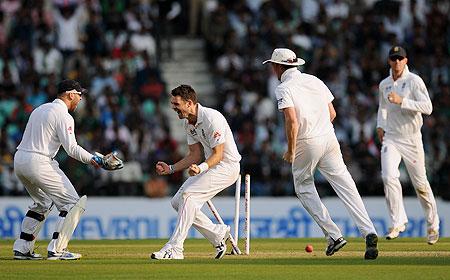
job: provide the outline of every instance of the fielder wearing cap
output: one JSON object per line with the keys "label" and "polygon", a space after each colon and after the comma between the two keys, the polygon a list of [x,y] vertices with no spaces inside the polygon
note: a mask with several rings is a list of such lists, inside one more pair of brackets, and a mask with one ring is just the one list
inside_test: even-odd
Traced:
{"label": "fielder wearing cap", "polygon": [[323,230],[328,241],[328,246],[325,252],[330,257],[347,243],[338,227],[332,220],[327,209],[321,201],[314,184],[314,175],[316,168],[324,175],[343,202],[366,241],[365,259],[375,259],[378,255],[376,230],[366,211],[365,207],[354,182],[343,160],[338,141],[335,135],[332,122],[336,115],[332,102],[334,98],[327,86],[319,79],[312,75],[300,72],[297,67],[306,63],[303,59],[297,57],[293,51],[285,48],[278,48],[273,51],[271,58],[263,62],[263,64],[270,62],[274,71],[281,82],[275,90],[279,110],[284,113],[286,137],[288,141],[288,147],[282,159],[292,164],[292,169],[296,194],[305,208]]}
{"label": "fielder wearing cap", "polygon": [[439,218],[435,199],[426,175],[425,160],[421,131],[423,122],[422,114],[430,115],[432,111],[432,104],[425,84],[421,77],[409,71],[407,54],[404,48],[400,46],[393,46],[388,53],[388,63],[390,67],[389,76],[382,80],[379,86],[379,105],[377,119],[377,134],[382,145],[381,152],[381,170],[387,204],[391,220],[391,226],[386,236],[388,240],[397,238],[401,232],[405,231],[408,220],[403,203],[402,188],[399,178],[399,167],[401,160],[403,160],[417,195],[424,211],[427,222],[427,242],[432,245],[439,240]]}

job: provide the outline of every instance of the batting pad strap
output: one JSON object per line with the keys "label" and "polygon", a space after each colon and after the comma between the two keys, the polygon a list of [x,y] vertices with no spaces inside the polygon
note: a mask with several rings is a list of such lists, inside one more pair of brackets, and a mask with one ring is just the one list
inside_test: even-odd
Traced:
{"label": "batting pad strap", "polygon": [[54,232],[52,236],[52,239],[58,239],[59,236],[59,232]]}
{"label": "batting pad strap", "polygon": [[41,222],[45,219],[45,216],[42,214],[40,214],[36,212],[29,210],[26,214],[26,216],[34,219]]}
{"label": "batting pad strap", "polygon": [[36,237],[32,234],[30,234],[23,232],[22,231],[20,235],[20,239],[22,239],[28,241],[33,241],[35,238]]}

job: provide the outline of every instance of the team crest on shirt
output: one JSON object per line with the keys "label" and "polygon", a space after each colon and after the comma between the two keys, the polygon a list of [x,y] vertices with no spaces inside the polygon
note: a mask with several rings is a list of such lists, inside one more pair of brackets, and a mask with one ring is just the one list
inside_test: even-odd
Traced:
{"label": "team crest on shirt", "polygon": [[73,134],[73,130],[72,126],[69,126],[67,130],[69,134]]}
{"label": "team crest on shirt", "polygon": [[387,86],[385,89],[386,92],[390,91],[392,87],[393,86]]}

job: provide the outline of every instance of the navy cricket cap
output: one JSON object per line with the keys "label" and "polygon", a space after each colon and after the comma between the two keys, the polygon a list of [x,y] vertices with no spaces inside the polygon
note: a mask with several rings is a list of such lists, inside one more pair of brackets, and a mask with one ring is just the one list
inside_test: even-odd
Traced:
{"label": "navy cricket cap", "polygon": [[400,46],[394,46],[390,49],[389,54],[389,58],[394,57],[406,57],[407,55],[405,49]]}
{"label": "navy cricket cap", "polygon": [[61,94],[67,91],[75,90],[79,92],[81,92],[81,94],[83,94],[87,93],[87,89],[82,88],[80,84],[77,81],[73,80],[64,80],[60,82],[57,87],[58,89],[58,94]]}

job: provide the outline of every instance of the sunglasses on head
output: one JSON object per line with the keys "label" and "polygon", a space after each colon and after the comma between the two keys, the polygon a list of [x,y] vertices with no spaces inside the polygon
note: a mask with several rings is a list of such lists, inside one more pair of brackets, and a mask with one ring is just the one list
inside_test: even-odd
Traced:
{"label": "sunglasses on head", "polygon": [[397,60],[401,61],[405,58],[401,56],[392,56],[394,57],[390,57],[389,59],[394,62],[395,61]]}
{"label": "sunglasses on head", "polygon": [[76,94],[80,96],[82,96],[83,93],[75,90],[74,88],[74,90],[66,91],[68,93],[72,93]]}

